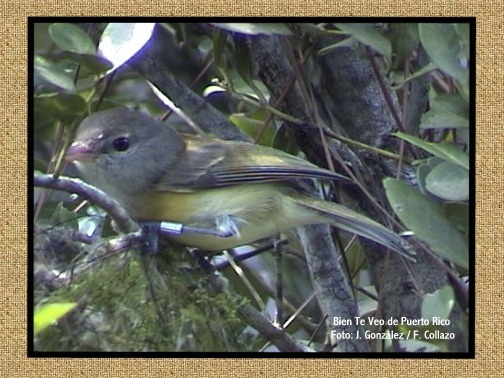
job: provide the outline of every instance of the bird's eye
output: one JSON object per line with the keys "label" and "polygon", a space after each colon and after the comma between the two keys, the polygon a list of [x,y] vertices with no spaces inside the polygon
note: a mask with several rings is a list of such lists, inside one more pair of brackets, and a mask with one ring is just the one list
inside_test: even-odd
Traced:
{"label": "bird's eye", "polygon": [[124,151],[128,149],[129,147],[129,139],[126,137],[119,137],[113,141],[113,145],[116,151]]}

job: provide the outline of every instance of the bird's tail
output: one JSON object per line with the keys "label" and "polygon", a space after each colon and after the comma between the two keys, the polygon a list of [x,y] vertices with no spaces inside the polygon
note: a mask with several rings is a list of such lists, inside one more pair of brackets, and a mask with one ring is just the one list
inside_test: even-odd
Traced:
{"label": "bird's tail", "polygon": [[299,205],[316,212],[328,220],[326,222],[338,228],[353,233],[371,240],[393,250],[411,261],[417,261],[411,256],[416,254],[408,242],[394,232],[388,229],[371,219],[341,205],[331,202],[319,200],[310,197],[300,196],[292,199]]}

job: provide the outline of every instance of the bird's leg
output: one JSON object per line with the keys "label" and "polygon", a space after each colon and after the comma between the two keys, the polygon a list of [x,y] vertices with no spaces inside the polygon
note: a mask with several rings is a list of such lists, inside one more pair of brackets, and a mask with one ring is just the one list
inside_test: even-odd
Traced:
{"label": "bird's leg", "polygon": [[210,235],[223,238],[226,238],[240,235],[239,228],[239,220],[232,216],[223,216],[215,219],[215,227],[211,227],[191,226],[180,223],[163,221],[164,222],[141,222],[141,248],[142,252],[149,254],[155,254],[158,250],[159,235],[166,235],[199,234]]}
{"label": "bird's leg", "polygon": [[179,223],[165,221],[158,223],[160,232],[169,235],[196,234],[202,234],[215,236],[225,238],[235,236],[239,236],[239,229],[238,220],[233,216],[223,216],[215,219],[215,227],[194,226],[186,225]]}
{"label": "bird's leg", "polygon": [[142,222],[141,225],[141,246],[140,248],[143,253],[150,255],[156,254],[158,252],[159,244],[159,236],[161,228],[161,222]]}

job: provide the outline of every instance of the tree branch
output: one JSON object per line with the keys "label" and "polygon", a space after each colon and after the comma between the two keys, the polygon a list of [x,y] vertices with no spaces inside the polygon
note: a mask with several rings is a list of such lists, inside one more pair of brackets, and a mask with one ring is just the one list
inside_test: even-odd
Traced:
{"label": "tree branch", "polygon": [[153,39],[137,54],[129,61],[129,65],[157,87],[162,93],[169,97],[171,101],[185,113],[199,126],[205,131],[214,133],[222,139],[229,140],[233,140],[252,141],[249,137],[232,124],[227,118],[210,104],[177,79],[168,69],[161,64],[163,60],[156,56],[156,52],[153,48],[156,42],[154,39],[158,37],[158,33],[155,32],[152,37]]}
{"label": "tree branch", "polygon": [[255,329],[270,342],[278,348],[280,352],[307,352],[311,350],[299,344],[284,330],[275,326],[250,304],[242,304],[237,309],[237,313],[243,318],[244,322]]}
{"label": "tree branch", "polygon": [[104,192],[96,188],[85,183],[79,179],[65,177],[61,176],[57,178],[51,175],[39,174],[34,174],[34,185],[38,187],[50,188],[78,194],[99,206],[107,212],[115,222],[119,230],[126,233],[138,231],[139,227],[130,217],[126,211],[118,202],[111,198]]}
{"label": "tree branch", "polygon": [[[361,335],[365,333],[363,327],[354,323],[354,317],[360,315],[346,276],[343,271],[338,261],[338,256],[330,235],[330,230],[328,226],[317,226],[298,227],[297,232],[303,245],[311,278],[318,293],[317,297],[323,313],[327,318],[326,324],[330,334],[340,335],[351,334],[351,338],[341,338],[335,350],[342,352],[369,352],[369,346],[365,338],[356,338],[357,330]],[[352,324],[342,322],[335,325],[333,320],[336,316]]]}

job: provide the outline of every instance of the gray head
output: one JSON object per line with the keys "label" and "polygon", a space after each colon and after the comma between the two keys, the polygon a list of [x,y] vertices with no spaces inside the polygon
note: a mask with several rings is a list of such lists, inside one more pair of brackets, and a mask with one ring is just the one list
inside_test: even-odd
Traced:
{"label": "gray head", "polygon": [[85,118],[79,127],[75,141],[67,152],[67,160],[74,161],[81,175],[86,181],[108,193],[120,201],[121,192],[132,193],[146,189],[146,183],[154,183],[158,177],[168,170],[175,159],[185,148],[185,144],[177,132],[165,123],[140,112],[130,110],[124,107],[120,107],[105,111],[94,113]]}

